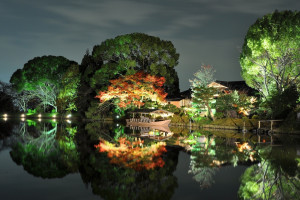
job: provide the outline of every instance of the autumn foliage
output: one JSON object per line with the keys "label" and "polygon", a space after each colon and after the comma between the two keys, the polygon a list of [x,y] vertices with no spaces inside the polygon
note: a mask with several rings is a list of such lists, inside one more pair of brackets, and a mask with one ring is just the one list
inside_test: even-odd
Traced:
{"label": "autumn foliage", "polygon": [[99,149],[99,152],[107,152],[107,156],[112,160],[109,161],[113,164],[116,164],[125,167],[131,168],[137,170],[141,170],[145,169],[147,170],[152,169],[156,167],[163,167],[165,163],[161,156],[165,152],[167,152],[166,147],[165,149],[166,143],[164,142],[159,142],[150,146],[143,147],[144,141],[140,139],[132,142],[127,140],[126,138],[119,138],[119,145],[116,145],[104,140],[100,141],[100,144],[94,146]]}
{"label": "autumn foliage", "polygon": [[165,98],[167,95],[162,87],[165,82],[165,77],[159,77],[150,75],[143,72],[138,72],[134,74],[122,76],[118,79],[110,80],[110,85],[106,91],[100,91],[96,98],[99,98],[101,103],[102,102],[113,99],[119,99],[117,105],[121,108],[127,108],[132,105],[138,107],[144,106],[144,100],[149,100],[156,101],[160,103],[165,102]]}

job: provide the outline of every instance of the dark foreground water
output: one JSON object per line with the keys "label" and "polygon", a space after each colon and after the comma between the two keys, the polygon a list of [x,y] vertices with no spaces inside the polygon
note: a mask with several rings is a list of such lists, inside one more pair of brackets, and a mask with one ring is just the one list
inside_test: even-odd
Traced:
{"label": "dark foreground water", "polygon": [[138,130],[132,130],[118,124],[102,124],[98,123],[78,124],[67,122],[62,123],[39,121],[14,122],[9,120],[0,122],[0,199],[6,200],[44,199],[119,199],[227,199],[300,199],[300,147],[299,138],[292,136],[263,136],[259,138],[250,134],[200,131],[193,131],[182,129],[170,129],[174,133],[172,137],[138,137],[145,132]]}

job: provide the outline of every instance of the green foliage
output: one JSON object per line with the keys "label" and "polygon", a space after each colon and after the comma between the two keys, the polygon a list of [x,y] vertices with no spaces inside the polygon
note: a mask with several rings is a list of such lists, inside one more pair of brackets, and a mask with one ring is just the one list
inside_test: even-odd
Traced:
{"label": "green foliage", "polygon": [[296,107],[297,105],[297,101],[299,97],[299,94],[295,86],[291,86],[285,90],[281,93],[275,93],[273,94],[268,98],[266,100],[262,105],[265,109],[267,111],[266,114],[269,118],[282,119],[286,118],[289,113],[293,111]]}
{"label": "green foliage", "polygon": [[93,51],[91,56],[85,56],[83,64],[87,66],[83,77],[87,82],[89,79],[89,84],[92,88],[96,88],[102,90],[106,89],[105,87],[109,84],[109,80],[115,79],[122,75],[131,75],[139,71],[143,71],[151,74],[152,75],[165,77],[166,81],[165,86],[165,91],[171,95],[179,93],[179,83],[177,74],[174,68],[178,63],[179,55],[171,42],[162,40],[157,37],[155,37],[140,33],[133,33],[131,34],[122,35],[115,38],[106,40],[99,45],[94,46]]}
{"label": "green foliage", "polygon": [[213,119],[214,115],[212,111],[212,105],[215,101],[214,99],[214,95],[216,95],[218,91],[216,88],[212,87],[208,87],[208,86],[211,82],[215,81],[214,77],[215,71],[212,66],[201,66],[200,70],[193,75],[197,78],[190,80],[191,84],[192,94],[192,107],[194,108],[193,112],[194,111],[193,115],[196,117],[200,116],[202,112],[207,110],[208,116]]}
{"label": "green foliage", "polygon": [[254,180],[258,180],[260,177],[260,175],[259,174],[255,174],[256,166],[252,166],[252,167],[247,168],[245,172],[241,178],[241,185],[239,189],[239,196],[242,196],[244,200],[245,199],[252,199],[259,190],[260,188],[259,184]]}
{"label": "green foliage", "polygon": [[172,112],[176,114],[178,114],[182,112],[182,109],[179,108],[172,104],[166,104],[168,105],[163,105],[161,108],[161,109],[166,110]]}
{"label": "green foliage", "polygon": [[224,118],[224,114],[221,112],[216,112],[214,116],[215,116],[215,119],[219,119]]}
{"label": "green foliage", "polygon": [[36,109],[28,109],[27,114],[28,115],[32,115],[36,113],[37,112]]}
{"label": "green foliage", "polygon": [[110,108],[109,110],[109,106],[105,107],[100,105],[99,103],[94,101],[94,102],[91,103],[91,105],[85,113],[85,116],[89,119],[97,120],[102,119],[109,114]]}
{"label": "green foliage", "polygon": [[171,122],[174,123],[183,123],[185,124],[189,123],[189,119],[190,120],[188,116],[184,114],[174,114],[172,118],[171,117]]}
{"label": "green foliage", "polygon": [[232,110],[238,113],[242,113],[244,115],[248,115],[251,113],[250,112],[254,111],[254,103],[256,102],[256,98],[252,97],[253,96],[248,96],[244,93],[243,92],[239,92],[236,90],[235,90],[229,94],[222,94],[216,99],[216,103],[214,106],[217,110],[221,112],[226,113],[226,111],[230,111]]}
{"label": "green foliage", "polygon": [[258,90],[265,98],[274,93],[281,93],[285,89],[291,85],[296,85],[299,89],[300,83],[300,75],[299,61],[300,57],[299,53],[300,41],[300,11],[284,11],[280,12],[276,11],[274,13],[266,15],[255,22],[249,29],[245,38],[243,48],[240,57],[240,63],[242,68],[242,72],[241,74],[243,78],[249,86]]}
{"label": "green foliage", "polygon": [[46,154],[45,154],[43,149],[41,149],[36,146],[31,144],[23,145],[19,143],[19,144],[15,145],[10,153],[11,156],[14,161],[19,165],[23,165],[24,169],[35,176],[45,178],[54,178],[63,177],[69,173],[69,172],[66,168],[63,163],[60,159],[60,155],[58,151],[52,151]]}
{"label": "green foliage", "polygon": [[81,75],[79,71],[79,66],[77,65],[71,65],[67,70],[63,76],[62,79],[62,85],[59,93],[57,99],[57,104],[58,110],[59,112],[70,111],[77,111],[76,101],[78,94],[78,90],[80,82]]}
{"label": "green foliage", "polygon": [[259,119],[259,116],[257,115],[253,115],[251,119]]}
{"label": "green foliage", "polygon": [[59,56],[44,56],[42,57],[37,57],[29,61],[24,65],[23,69],[18,69],[11,77],[10,81],[15,89],[19,92],[26,91],[30,93],[32,98],[38,98],[44,106],[44,110],[46,110],[47,106],[50,106],[56,110],[56,99],[60,89],[61,85],[61,80],[63,75],[70,65],[74,63],[63,57]]}

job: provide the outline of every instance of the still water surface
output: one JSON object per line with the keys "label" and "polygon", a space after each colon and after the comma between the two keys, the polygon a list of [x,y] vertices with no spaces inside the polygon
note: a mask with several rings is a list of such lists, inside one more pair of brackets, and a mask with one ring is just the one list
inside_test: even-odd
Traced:
{"label": "still water surface", "polygon": [[[250,134],[217,132],[212,133],[204,130],[194,131],[171,128],[173,135],[167,138],[160,137],[143,137],[139,139],[140,130],[132,130],[118,124],[106,124],[94,123],[84,124],[29,121],[23,122],[2,121],[0,131],[0,183],[1,199],[7,200],[22,199],[140,199],[228,199],[299,199],[300,177],[300,147],[299,138],[290,136],[274,136],[272,139],[268,136],[257,137]],[[96,149],[95,145],[99,145]]]}

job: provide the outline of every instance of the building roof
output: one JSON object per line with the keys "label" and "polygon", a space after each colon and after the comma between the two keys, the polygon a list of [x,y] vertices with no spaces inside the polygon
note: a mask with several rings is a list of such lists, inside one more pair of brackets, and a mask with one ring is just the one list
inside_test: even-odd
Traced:
{"label": "building roof", "polygon": [[245,82],[246,81],[217,81],[219,80],[215,81],[215,82],[220,84],[228,88],[228,90],[234,91],[232,90],[234,90],[246,92],[249,95],[255,95],[256,92],[258,92],[254,89],[248,86]]}
{"label": "building roof", "polygon": [[[209,85],[213,86],[220,89],[224,89],[234,91],[232,90],[242,91],[252,96],[256,94],[257,92],[256,90],[248,86],[245,82],[246,81],[220,81],[216,80],[218,81],[213,82],[210,84]],[[183,91],[180,93],[180,97],[177,97],[182,99],[189,98],[189,99],[191,98],[192,90],[190,89]]]}

